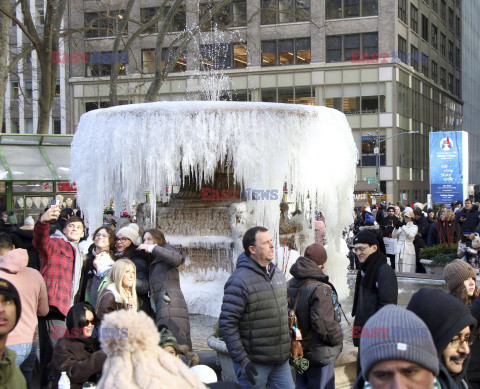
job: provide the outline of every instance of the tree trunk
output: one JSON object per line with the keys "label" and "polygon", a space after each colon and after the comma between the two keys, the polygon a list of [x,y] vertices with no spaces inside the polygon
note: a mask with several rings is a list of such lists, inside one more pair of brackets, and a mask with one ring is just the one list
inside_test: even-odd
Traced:
{"label": "tree trunk", "polygon": [[[6,88],[8,87],[7,82],[8,68],[7,64],[8,60],[8,54],[7,50],[8,40],[8,27],[10,23],[10,20],[7,16],[0,12],[0,126],[2,125],[4,118],[4,107]],[[9,8],[9,0],[0,0],[0,7],[7,9]]]}

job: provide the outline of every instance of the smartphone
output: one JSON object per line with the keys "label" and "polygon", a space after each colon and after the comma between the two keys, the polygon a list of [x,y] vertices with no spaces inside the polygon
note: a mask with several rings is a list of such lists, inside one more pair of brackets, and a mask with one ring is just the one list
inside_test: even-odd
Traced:
{"label": "smartphone", "polygon": [[51,202],[51,206],[53,206],[57,205],[57,201],[54,197]]}

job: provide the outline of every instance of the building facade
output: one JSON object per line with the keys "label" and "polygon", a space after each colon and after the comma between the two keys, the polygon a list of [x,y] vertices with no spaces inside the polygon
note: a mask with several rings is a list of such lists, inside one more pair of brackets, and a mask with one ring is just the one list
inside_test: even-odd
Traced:
{"label": "building facade", "polygon": [[[356,200],[364,203],[369,197],[368,192],[377,191],[375,144],[379,145],[379,188],[390,202],[425,201],[429,188],[428,141],[430,131],[458,130],[462,128],[462,90],[461,63],[462,49],[461,2],[457,0],[233,0],[222,12],[214,17],[216,23],[231,26],[230,31],[234,30],[228,44],[220,44],[216,35],[206,27],[198,39],[194,39],[178,60],[159,92],[158,100],[171,101],[193,98],[197,87],[199,69],[221,69],[231,80],[232,99],[302,104],[323,105],[344,111],[350,124],[358,150]],[[109,106],[109,77],[112,61],[120,61],[120,74],[118,84],[119,104],[142,103],[153,76],[156,39],[161,23],[155,23],[133,40],[127,55],[115,58],[111,55],[116,29],[122,19],[126,2],[85,0],[70,3],[68,21],[72,31],[80,31],[67,39],[65,50],[71,60],[73,52],[81,59],[64,61],[69,80],[68,89],[65,94],[71,119],[65,132],[73,132],[82,114],[89,110]],[[175,40],[184,29],[192,29],[213,5],[187,0],[174,17],[162,49],[162,63],[168,62],[168,46],[180,45]],[[168,13],[168,7],[158,11],[159,3],[155,0],[135,1],[124,36],[123,43],[158,12]]]}

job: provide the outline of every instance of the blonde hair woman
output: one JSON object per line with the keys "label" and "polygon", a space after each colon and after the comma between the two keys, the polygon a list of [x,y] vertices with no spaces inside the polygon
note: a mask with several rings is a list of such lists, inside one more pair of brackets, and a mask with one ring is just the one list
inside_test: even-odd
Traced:
{"label": "blonde hair woman", "polygon": [[97,316],[101,321],[105,315],[111,312],[122,309],[134,310],[137,311],[138,307],[136,289],[136,269],[134,263],[130,260],[125,258],[121,258],[114,263],[111,269],[105,288],[101,292],[97,304]]}

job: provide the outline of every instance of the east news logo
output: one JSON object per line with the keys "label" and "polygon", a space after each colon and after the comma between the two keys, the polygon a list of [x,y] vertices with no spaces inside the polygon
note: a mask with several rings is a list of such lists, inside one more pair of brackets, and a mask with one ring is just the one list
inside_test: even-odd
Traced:
{"label": "east news logo", "polygon": [[440,141],[440,145],[441,149],[445,151],[449,151],[453,146],[453,141],[447,136],[448,137],[444,138]]}

